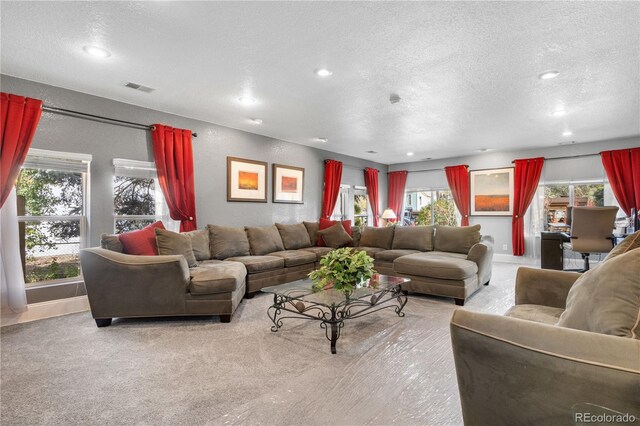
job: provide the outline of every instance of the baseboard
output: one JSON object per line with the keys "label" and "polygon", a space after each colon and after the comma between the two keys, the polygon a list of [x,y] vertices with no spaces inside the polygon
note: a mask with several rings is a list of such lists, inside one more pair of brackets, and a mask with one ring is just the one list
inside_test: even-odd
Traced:
{"label": "baseboard", "polygon": [[493,254],[493,261],[502,263],[506,263],[519,264],[531,266],[540,266],[540,259],[533,258],[521,256],[516,256],[504,254]]}
{"label": "baseboard", "polygon": [[0,319],[0,326],[6,326],[16,324],[29,322],[47,318],[55,317],[89,310],[89,304],[87,296],[80,296],[76,297],[55,300],[38,303],[29,304],[27,311],[18,314],[12,313],[3,313]]}

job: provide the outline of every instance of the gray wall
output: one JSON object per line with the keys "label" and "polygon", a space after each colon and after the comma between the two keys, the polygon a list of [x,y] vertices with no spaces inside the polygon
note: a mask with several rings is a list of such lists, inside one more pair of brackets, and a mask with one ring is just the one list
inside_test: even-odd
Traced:
{"label": "gray wall", "polygon": [[[2,91],[40,99],[47,105],[129,121],[149,124],[160,123],[191,130],[199,135],[193,142],[196,198],[198,226],[202,227],[209,223],[237,226],[248,225],[267,225],[276,222],[298,222],[304,220],[317,220],[321,211],[324,167],[323,160],[330,158],[344,162],[342,184],[364,185],[363,169],[371,166],[380,170],[379,186],[381,211],[386,207],[387,189],[386,174],[389,168],[385,165],[286,142],[213,124],[161,112],[69,90],[2,75],[1,79]],[[153,162],[150,132],[49,113],[44,112],[31,147],[51,150],[93,154],[91,166],[90,245],[98,245],[100,233],[113,231],[113,157]],[[269,162],[268,203],[226,202],[226,156],[233,156]],[[275,204],[271,202],[271,163],[305,167],[304,204]]]}
{"label": "gray wall", "polygon": [[[640,137],[627,138],[589,143],[566,145],[542,149],[516,150],[483,153],[478,155],[410,163],[389,165],[389,171],[406,170],[410,172],[407,179],[407,189],[449,188],[443,168],[451,165],[468,164],[470,170],[511,167],[513,159],[537,157],[541,156],[547,158],[591,154],[596,154],[604,150],[620,149],[640,146]],[[605,173],[599,155],[560,160],[549,160],[545,162],[540,182],[565,181],[573,181],[605,178]],[[497,253],[506,254],[512,254],[511,227],[511,217],[485,217],[471,216],[470,224],[482,224],[482,233],[491,235],[495,238],[496,244],[495,248]],[[418,171],[423,169],[438,169],[431,171]],[[503,250],[503,244],[507,244],[507,250]]]}

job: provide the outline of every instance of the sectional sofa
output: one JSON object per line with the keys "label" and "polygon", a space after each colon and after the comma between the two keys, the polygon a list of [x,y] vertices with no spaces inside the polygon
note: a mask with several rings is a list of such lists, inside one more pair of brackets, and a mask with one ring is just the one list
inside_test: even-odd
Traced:
{"label": "sectional sofa", "polygon": [[[272,226],[236,228],[209,224],[205,229],[182,234],[155,230],[160,256],[143,256],[127,254],[118,236],[103,234],[101,247],[81,250],[80,259],[92,314],[98,326],[109,326],[113,317],[139,317],[197,315],[220,315],[221,322],[228,322],[244,297],[251,298],[264,287],[288,282],[303,278],[316,268],[320,258],[335,248],[323,246],[323,238],[330,242],[332,229],[347,235],[339,223],[330,230],[320,230],[318,222],[305,222],[297,224],[276,224]],[[409,277],[413,280],[402,288],[406,291],[452,297],[460,304],[483,284],[487,284],[491,276],[492,238],[480,236],[480,225],[462,228],[441,226],[411,227],[366,228],[360,234],[357,229],[340,242],[366,252],[375,259],[375,266],[379,273]]]}

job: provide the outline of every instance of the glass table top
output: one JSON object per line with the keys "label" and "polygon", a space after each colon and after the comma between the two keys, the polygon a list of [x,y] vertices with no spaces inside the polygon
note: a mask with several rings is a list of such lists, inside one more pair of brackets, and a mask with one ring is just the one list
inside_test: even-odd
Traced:
{"label": "glass table top", "polygon": [[371,279],[358,286],[354,290],[347,300],[344,293],[333,288],[325,289],[315,292],[312,290],[313,282],[309,279],[304,279],[280,285],[265,287],[260,291],[298,300],[331,306],[345,303],[349,300],[354,300],[391,290],[402,284],[410,281],[410,279],[400,277],[377,274],[374,274]]}

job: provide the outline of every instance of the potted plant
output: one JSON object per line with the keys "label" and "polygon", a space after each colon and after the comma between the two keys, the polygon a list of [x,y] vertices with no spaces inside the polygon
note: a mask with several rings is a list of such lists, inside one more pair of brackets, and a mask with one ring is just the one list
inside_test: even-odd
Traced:
{"label": "potted plant", "polygon": [[324,256],[320,261],[321,267],[309,274],[310,279],[314,282],[313,291],[319,291],[327,287],[331,287],[344,293],[348,297],[357,286],[361,285],[372,277],[371,276],[377,272],[373,269],[373,259],[363,251],[357,251],[351,248],[342,248],[333,251]]}

